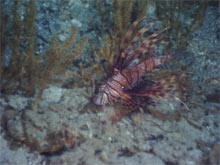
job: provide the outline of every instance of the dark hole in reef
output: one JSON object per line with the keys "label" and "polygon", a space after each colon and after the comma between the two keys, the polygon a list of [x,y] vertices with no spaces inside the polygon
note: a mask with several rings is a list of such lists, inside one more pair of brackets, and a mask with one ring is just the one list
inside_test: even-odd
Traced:
{"label": "dark hole in reef", "polygon": [[206,102],[219,103],[220,103],[220,90],[216,90],[218,89],[214,90],[213,92],[206,95],[205,94],[206,100]]}

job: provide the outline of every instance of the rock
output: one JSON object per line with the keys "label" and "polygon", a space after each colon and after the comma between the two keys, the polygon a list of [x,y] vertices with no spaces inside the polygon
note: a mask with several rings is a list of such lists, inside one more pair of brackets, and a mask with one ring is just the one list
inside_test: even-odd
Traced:
{"label": "rock", "polygon": [[58,103],[61,99],[61,98],[63,95],[64,89],[61,88],[56,86],[50,86],[49,88],[45,89],[42,95],[42,100],[43,98],[44,102],[51,103]]}
{"label": "rock", "polygon": [[61,152],[66,149],[76,147],[84,141],[84,137],[73,127],[65,126],[66,124],[59,119],[61,117],[57,112],[52,109],[45,109],[43,110],[25,110],[21,115],[21,113],[7,118],[5,122],[5,127],[6,133],[11,140],[15,143],[21,143],[27,145],[31,149],[37,151],[42,154],[50,154],[54,153]]}
{"label": "rock", "polygon": [[0,137],[0,149],[1,147],[0,154],[0,164],[3,165],[19,165],[36,164],[41,164],[43,160],[43,156],[37,155],[33,153],[29,153],[29,151],[28,150],[24,148],[20,148],[15,150],[10,149],[7,142],[5,139],[4,140],[1,134]]}
{"label": "rock", "polygon": [[82,109],[85,105],[89,103],[89,102],[88,98],[85,97],[86,93],[85,88],[78,88],[80,89],[75,88],[77,89],[67,90],[63,93],[63,97],[60,103],[61,104],[64,106],[78,111]]}
{"label": "rock", "polygon": [[[202,131],[190,125],[187,121],[182,119],[181,121],[177,122],[173,122],[168,128],[171,132],[167,133],[165,138],[159,143],[155,143],[153,146],[153,150],[155,154],[167,162],[182,162],[191,161],[195,163],[200,161],[202,157],[202,152],[199,150],[195,149],[197,145],[196,141],[202,138]],[[165,126],[168,123],[164,123]]]}
{"label": "rock", "polygon": [[209,155],[208,157],[209,159],[209,163],[214,165],[217,164],[215,165],[220,164],[220,144],[215,144],[213,148],[212,149],[212,150]]}
{"label": "rock", "polygon": [[67,38],[68,37],[63,34],[60,34],[58,35],[59,41],[64,42]]}
{"label": "rock", "polygon": [[72,19],[71,22],[72,25],[77,27],[80,28],[82,27],[82,23],[76,19]]}
{"label": "rock", "polygon": [[[79,127],[79,124],[82,125],[83,121],[78,119],[79,113],[78,115],[79,110],[87,104],[88,100],[82,94],[86,89],[79,89],[67,90],[57,87],[51,87],[43,92],[43,96],[44,100],[37,105],[31,107],[34,109],[25,109],[21,112],[6,110],[2,115],[2,126],[6,132],[7,137],[15,143],[19,143],[24,144],[31,149],[43,154],[50,154],[60,152],[70,148],[74,148],[78,146],[85,140],[84,136],[80,133],[76,127]],[[59,104],[55,103],[59,101]]]}
{"label": "rock", "polygon": [[0,108],[4,109],[4,106],[5,108],[8,104],[5,99],[1,98],[0,99]]}
{"label": "rock", "polygon": [[17,110],[21,110],[28,106],[28,105],[30,101],[30,99],[26,97],[24,97],[17,95],[12,95],[8,97],[8,105]]}
{"label": "rock", "polygon": [[146,153],[137,153],[139,154],[135,154],[134,156],[127,158],[124,160],[124,164],[129,165],[145,165],[143,164],[150,165],[165,165],[163,161],[158,157],[152,154]]}
{"label": "rock", "polygon": [[[9,113],[7,113],[4,117],[7,115],[6,119],[4,121],[4,129],[8,131],[6,133],[8,137],[13,139],[15,141],[20,142],[24,142],[22,141],[26,140],[25,134],[25,130],[24,129],[22,120],[21,115],[15,114],[13,114],[13,116]],[[7,112],[9,112],[8,110]]]}

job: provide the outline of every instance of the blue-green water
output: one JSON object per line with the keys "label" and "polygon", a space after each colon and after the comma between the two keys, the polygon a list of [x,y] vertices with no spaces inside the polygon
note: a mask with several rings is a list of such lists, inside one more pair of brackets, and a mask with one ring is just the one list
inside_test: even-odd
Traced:
{"label": "blue-green water", "polygon": [[[217,1],[202,2],[178,1],[151,1],[147,0],[125,1],[94,0],[90,1],[82,0],[54,0],[46,1],[23,0],[17,1],[1,0],[1,18],[0,27],[1,31],[0,82],[0,164],[6,165],[13,164],[106,164],[146,165],[191,164],[220,164],[219,156],[220,152],[219,147],[220,136],[219,131],[220,85],[219,28],[219,5]],[[157,60],[168,55],[174,58],[163,64],[156,67]],[[100,97],[96,104],[106,103],[102,107],[93,103],[98,93]],[[144,71],[137,67],[143,62],[147,60]],[[134,22],[143,18],[138,25],[134,27]]]}

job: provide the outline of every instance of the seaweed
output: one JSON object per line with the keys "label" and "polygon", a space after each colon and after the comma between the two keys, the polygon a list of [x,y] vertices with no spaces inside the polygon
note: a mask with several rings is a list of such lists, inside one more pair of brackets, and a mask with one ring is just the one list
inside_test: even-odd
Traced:
{"label": "seaweed", "polygon": [[[20,93],[29,96],[33,96],[38,91],[39,96],[41,95],[42,91],[46,88],[48,84],[56,82],[66,78],[62,78],[66,71],[73,61],[77,59],[84,49],[87,41],[87,38],[82,38],[79,42],[78,37],[78,31],[74,26],[72,29],[72,34],[69,39],[68,39],[62,43],[58,42],[57,36],[54,37],[48,50],[45,54],[35,54],[36,50],[37,37],[36,22],[36,4],[35,0],[31,0],[27,2],[26,1],[25,5],[24,20],[22,17],[20,10],[23,4],[19,1],[14,1],[13,6],[13,15],[10,20],[7,12],[3,10],[1,14],[1,35],[0,42],[1,40],[0,71],[0,89],[1,93],[5,94],[9,94]],[[4,9],[4,5],[1,4],[1,8]],[[9,58],[8,63],[6,58]]]}
{"label": "seaweed", "polygon": [[[52,82],[63,82],[64,80],[69,78],[69,77],[66,73],[66,72],[71,65],[74,60],[78,59],[81,54],[84,50],[87,43],[87,38],[82,38],[79,42],[77,39],[78,32],[76,27],[72,27],[72,35],[67,40],[60,44],[56,35],[52,40],[51,45],[49,49],[46,53],[46,55],[42,65],[41,66],[39,70],[41,73],[38,74],[39,80],[38,78],[38,83],[40,91],[41,94],[44,88],[45,89],[47,85],[48,84]],[[75,42],[77,41],[78,43]]]}
{"label": "seaweed", "polygon": [[[106,28],[104,29],[103,36],[103,43],[101,47],[94,50],[96,63],[100,63],[100,62],[104,61],[105,65],[105,69],[100,69],[98,70],[103,70],[107,72],[106,75],[111,74],[108,70],[111,68],[114,62],[120,51],[120,46],[121,40],[131,25],[134,21],[144,17],[145,16],[146,8],[148,4],[148,0],[123,0],[121,1],[113,0],[112,4],[112,8],[108,10],[109,12],[108,13],[103,11],[104,4],[99,1],[97,1],[96,5],[100,13],[101,19],[104,25],[105,23],[109,25],[108,30],[106,35]],[[113,19],[112,23],[110,24],[109,24],[108,23],[109,19]]]}
{"label": "seaweed", "polygon": [[197,30],[202,24],[205,16],[205,12],[208,6],[208,1],[205,0],[201,1],[186,1],[182,0],[178,1],[170,0],[166,0],[162,1],[159,0],[155,1],[156,9],[156,14],[159,19],[163,22],[164,26],[168,27],[170,28],[169,35],[170,43],[169,47],[172,47],[178,49],[185,49],[188,44],[188,42],[193,32]]}
{"label": "seaweed", "polygon": [[[22,19],[20,8],[22,6],[21,1],[14,1],[12,11],[13,9],[12,18],[7,15],[6,11],[2,10],[1,17],[6,19],[2,19],[1,26],[1,33],[1,84],[0,89],[1,87],[1,92],[6,93],[12,93],[18,88],[22,88],[26,87],[25,76],[32,85],[32,77],[30,76],[32,71],[35,66],[34,60],[35,38],[34,32],[35,34],[35,27],[34,23],[36,15],[36,9],[35,2],[32,0],[28,2],[26,10],[24,16],[25,14],[26,19]],[[32,93],[31,88],[26,90],[30,93]],[[3,4],[2,7],[4,9]]]}

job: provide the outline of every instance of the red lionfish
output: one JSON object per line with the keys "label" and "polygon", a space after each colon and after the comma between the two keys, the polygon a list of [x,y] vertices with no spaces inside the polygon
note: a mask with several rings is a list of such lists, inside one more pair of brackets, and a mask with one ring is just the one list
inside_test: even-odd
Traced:
{"label": "red lionfish", "polygon": [[173,59],[173,55],[169,55],[157,57],[155,55],[155,48],[157,43],[162,40],[162,36],[163,32],[167,30],[167,28],[152,34],[148,38],[141,40],[146,32],[148,32],[155,24],[151,23],[137,31],[138,28],[145,18],[142,19],[134,22],[131,27],[127,32],[122,40],[120,47],[119,55],[117,55],[113,66],[113,74],[104,84],[100,86],[98,93],[94,98],[94,104],[104,106],[102,105],[111,104],[120,100],[125,104],[130,105],[135,105],[139,107],[147,103],[140,103],[137,98],[146,98],[147,101],[151,98],[166,98],[171,96],[167,91],[173,90],[177,90],[177,85],[173,85],[178,79],[183,77],[177,74],[172,75],[161,80],[155,81],[147,84],[143,87],[140,82],[143,81],[143,76],[148,76],[155,70],[165,63]]}

